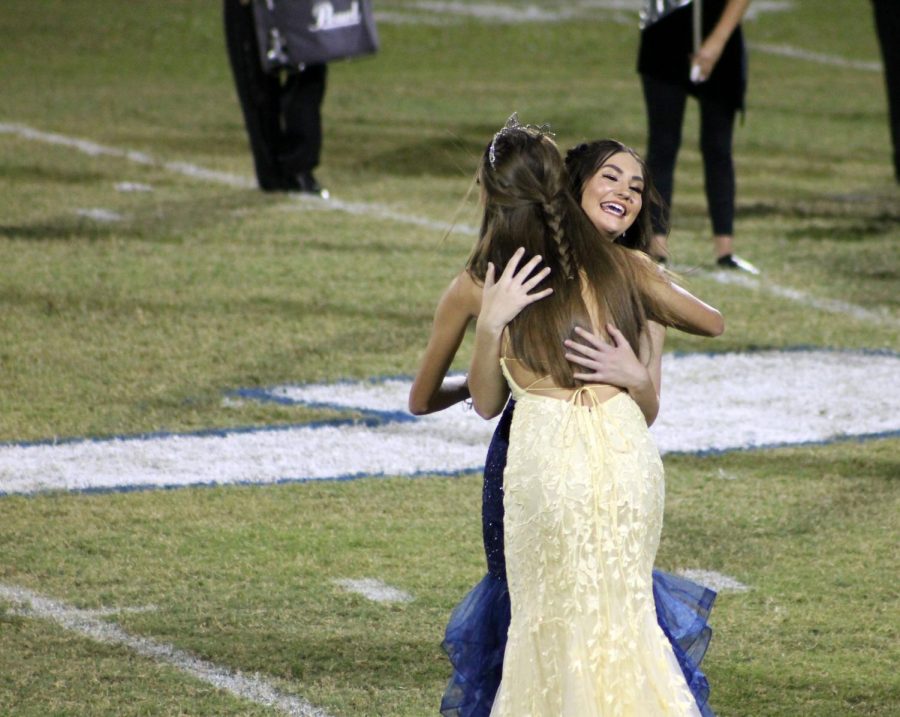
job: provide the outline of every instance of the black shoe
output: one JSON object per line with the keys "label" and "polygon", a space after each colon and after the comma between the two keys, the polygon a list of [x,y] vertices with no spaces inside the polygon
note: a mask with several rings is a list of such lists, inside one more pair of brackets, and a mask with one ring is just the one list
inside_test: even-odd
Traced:
{"label": "black shoe", "polygon": [[327,189],[324,189],[315,178],[311,171],[306,171],[296,174],[296,187],[295,191],[306,194],[316,195],[324,199],[328,199],[330,195]]}
{"label": "black shoe", "polygon": [[259,188],[265,192],[283,192],[298,191],[298,186],[297,182],[293,177],[285,176],[265,176],[258,179]]}
{"label": "black shoe", "polygon": [[749,262],[733,254],[727,254],[718,258],[716,262],[718,267],[733,270],[740,270],[755,275],[760,275],[759,269]]}

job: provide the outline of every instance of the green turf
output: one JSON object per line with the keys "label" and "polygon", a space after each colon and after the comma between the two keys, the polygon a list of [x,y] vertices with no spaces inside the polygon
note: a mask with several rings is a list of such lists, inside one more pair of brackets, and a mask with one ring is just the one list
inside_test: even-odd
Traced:
{"label": "green turf", "polygon": [[[380,479],[256,488],[196,489],[72,497],[62,494],[3,499],[9,516],[0,533],[6,564],[0,580],[66,599],[79,607],[155,605],[155,611],[121,615],[117,620],[132,632],[179,645],[199,656],[249,672],[261,672],[337,714],[418,715],[431,713],[448,671],[437,642],[450,608],[483,573],[478,512],[480,476],[459,478]],[[733,573],[751,587],[747,593],[722,594],[714,611],[716,634],[706,663],[721,715],[890,715],[900,686],[893,668],[897,660],[896,587],[886,576],[896,573],[895,534],[871,527],[889,525],[900,508],[896,486],[896,440],[873,443],[733,454],[714,458],[673,457],[668,460],[668,515],[658,565],[669,570],[701,568]],[[70,648],[89,657],[60,659],[54,646],[62,636],[9,615],[0,622],[0,654],[16,656],[28,669],[5,672],[12,700],[34,701],[21,694],[32,672],[57,674],[62,685],[77,683],[85,670],[111,669],[107,649],[72,640]],[[340,590],[334,579],[374,576],[415,595],[413,603],[385,607]],[[70,688],[45,695],[48,708],[69,697]],[[164,694],[180,689],[174,676],[160,686]],[[156,680],[166,670],[143,666]],[[120,671],[140,670],[133,657]]]}
{"label": "green turf", "polygon": [[[166,169],[0,133],[0,441],[303,422],[335,416],[333,412],[265,404],[222,405],[223,394],[235,388],[414,372],[436,298],[464,261],[473,237],[377,217],[313,210],[298,200],[190,178]],[[315,485],[0,499],[0,579],[80,607],[156,605],[156,611],[114,617],[128,629],[233,668],[258,673],[336,715],[433,715],[449,668],[438,646],[448,611],[481,574],[478,475],[455,479],[391,479]],[[669,457],[668,510],[660,566],[720,570],[753,586],[748,593],[722,595],[713,614],[716,634],[707,662],[716,711],[724,717],[894,715],[900,707],[897,661],[896,523],[900,440],[706,457]],[[753,52],[746,118],[735,133],[738,186],[737,247],[765,271],[761,290],[714,282],[693,107],[689,109],[678,170],[671,249],[691,288],[724,311],[727,334],[713,342],[672,333],[666,347],[690,352],[797,346],[900,350],[900,197],[891,174],[883,78],[878,74]],[[607,134],[644,148],[644,111],[634,64],[637,32],[598,10],[598,21],[505,26],[469,20],[446,26],[382,24],[382,51],[374,58],[332,65],[325,107],[325,145],[320,178],[344,202],[369,202],[440,223],[477,224],[475,201],[463,203],[481,148],[513,109],[526,121],[553,123],[560,146]],[[0,120],[250,178],[252,166],[225,55],[219,3],[195,1],[6,0],[0,13]],[[119,648],[98,645],[0,604],[0,715],[271,714]],[[766,14],[745,26],[749,41],[868,61],[879,57],[868,4],[857,0],[795,0],[786,12]],[[340,591],[333,578],[376,576],[417,596],[409,605],[384,607]],[[827,311],[767,293],[770,284],[862,308],[878,319]],[[104,224],[78,215],[86,207],[116,211],[123,220]],[[121,180],[151,184],[151,193],[116,193]],[[414,10],[414,2],[378,2],[383,10]]]}

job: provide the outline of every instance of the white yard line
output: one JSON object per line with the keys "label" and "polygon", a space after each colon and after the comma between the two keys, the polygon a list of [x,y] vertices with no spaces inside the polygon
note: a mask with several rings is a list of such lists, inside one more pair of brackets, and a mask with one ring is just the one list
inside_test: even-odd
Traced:
{"label": "white yard line", "polygon": [[847,302],[832,299],[816,297],[800,290],[770,282],[762,278],[754,277],[741,272],[720,270],[713,272],[702,272],[702,275],[722,284],[738,286],[754,291],[759,291],[809,307],[823,312],[848,316],[860,321],[884,324],[890,326],[900,326],[900,319],[892,317],[886,312],[880,312]]}
{"label": "white yard line", "polygon": [[791,58],[822,65],[879,73],[884,69],[879,61],[871,61],[855,60],[839,56],[805,50],[787,45],[775,45],[763,43],[749,43],[749,48],[753,51],[771,55]]}
{"label": "white yard line", "polygon": [[[108,156],[123,159],[147,166],[156,167],[194,179],[241,188],[256,188],[252,178],[207,169],[190,163],[159,160],[143,152],[104,146],[94,142],[41,131],[20,124],[0,122],[0,134],[13,134],[23,139],[42,142],[71,148],[93,156]],[[477,228],[463,224],[451,224],[424,217],[401,212],[381,203],[343,201],[333,197],[327,200],[312,196],[294,195],[284,207],[288,211],[302,210],[335,211],[421,227],[442,232],[448,231],[469,236],[476,236]],[[759,290],[818,310],[850,316],[859,320],[900,325],[900,320],[847,302],[818,298],[792,288],[727,272],[702,272],[707,276],[720,283],[736,285],[753,290]]]}
{"label": "white yard line", "polygon": [[92,141],[69,137],[61,134],[41,131],[21,124],[0,122],[0,134],[12,134],[24,139],[70,148],[92,156],[106,156],[123,159],[142,165],[156,167],[192,178],[243,188],[254,188],[257,184],[250,178],[207,169],[189,163],[162,161],[140,151],[122,149],[102,145]]}
{"label": "white yard line", "polygon": [[[107,156],[125,160],[146,166],[158,168],[193,179],[230,186],[236,188],[255,189],[257,185],[253,178],[204,168],[191,163],[161,160],[143,152],[106,146],[90,141],[37,130],[20,124],[0,122],[0,134],[12,134],[24,139],[70,148],[92,156]],[[367,202],[348,202],[333,198],[327,200],[312,196],[294,195],[290,207],[326,211],[337,211],[418,226],[439,231],[447,231],[451,225],[445,222],[399,212],[386,205]],[[452,231],[475,235],[476,229],[458,224]]]}
{"label": "white yard line", "polygon": [[[123,614],[136,614],[156,611],[158,607],[150,605],[151,606],[136,607],[85,609],[80,609],[79,612],[84,616],[88,618],[95,618],[108,617]],[[33,617],[29,608],[15,607],[9,610],[10,613],[22,617]]]}
{"label": "white yard line", "polygon": [[92,611],[81,610],[18,586],[0,584],[0,598],[16,605],[18,613],[54,622],[65,629],[101,643],[125,647],[150,660],[173,667],[195,678],[242,699],[279,710],[290,717],[329,717],[328,713],[300,698],[283,693],[259,675],[246,675],[198,658],[171,645],[147,638],[130,635],[114,623],[97,619]]}
{"label": "white yard line", "polygon": [[[421,0],[401,4],[389,2],[380,3],[375,15],[379,22],[398,24],[444,25],[457,24],[463,19],[473,19],[484,23],[509,24],[562,22],[577,19],[589,20],[598,24],[610,22],[631,27],[637,30],[641,0],[575,0],[549,7],[539,2],[490,2],[466,0]],[[790,11],[796,4],[790,0],[756,0],[747,10],[746,19],[751,21],[763,14]]]}
{"label": "white yard line", "polygon": [[[388,5],[389,10],[375,12],[380,23],[438,25],[455,24],[464,19],[497,24],[550,23],[578,20],[594,21],[599,25],[607,23],[630,27],[637,33],[640,0],[583,0],[567,3],[563,7],[549,8],[539,3],[470,2],[463,0],[421,0],[401,5]],[[790,58],[821,65],[878,73],[883,69],[881,62],[874,60],[855,60],[836,55],[813,51],[782,44],[749,43],[750,50],[759,53]],[[747,9],[746,22],[752,22],[763,14],[788,12],[794,9],[795,3],[788,0],[757,0]]]}
{"label": "white yard line", "polygon": [[462,224],[452,224],[423,217],[399,212],[383,204],[367,202],[348,202],[331,197],[327,200],[307,195],[293,195],[291,203],[283,206],[287,211],[304,210],[337,211],[349,214],[374,218],[422,227],[440,232],[450,232],[471,236],[477,236],[477,228]]}

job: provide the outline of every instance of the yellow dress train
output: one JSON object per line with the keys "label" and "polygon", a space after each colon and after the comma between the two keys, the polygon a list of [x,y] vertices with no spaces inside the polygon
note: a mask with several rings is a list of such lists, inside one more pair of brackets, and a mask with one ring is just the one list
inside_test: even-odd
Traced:
{"label": "yellow dress train", "polygon": [[506,564],[512,613],[500,687],[490,717],[699,717],[699,711],[670,645],[657,622],[652,591],[652,570],[661,532],[664,501],[663,466],[639,408],[625,392],[601,403],[589,388],[577,389],[568,401],[519,388],[501,358],[502,368],[517,403],[511,429],[504,485]]}

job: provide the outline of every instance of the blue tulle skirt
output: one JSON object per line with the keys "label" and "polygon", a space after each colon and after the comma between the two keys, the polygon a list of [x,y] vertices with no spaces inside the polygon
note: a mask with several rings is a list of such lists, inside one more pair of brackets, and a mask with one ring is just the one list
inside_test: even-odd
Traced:
{"label": "blue tulle skirt", "polygon": [[[487,455],[484,477],[482,514],[484,543],[488,568],[487,574],[465,597],[452,612],[442,645],[453,665],[453,674],[442,699],[441,714],[445,717],[488,717],[501,680],[504,654],[511,615],[503,547],[503,498],[502,481],[515,402],[510,400],[497,426]],[[679,576],[653,570],[653,592],[658,623],[669,641],[702,717],[715,717],[708,703],[709,685],[700,665],[709,643],[711,631],[707,621],[716,593],[710,589]]]}
{"label": "blue tulle skirt", "polygon": [[442,699],[441,715],[457,717],[488,717],[501,680],[504,654],[510,621],[510,602],[506,580],[487,574],[453,610],[442,645],[450,659],[454,672]]}
{"label": "blue tulle skirt", "polygon": [[[510,620],[510,602],[506,580],[487,574],[466,596],[452,612],[442,644],[455,670],[442,699],[441,714],[447,717],[488,717],[501,680],[504,653]],[[653,574],[653,590],[658,623],[669,640],[702,717],[715,717],[708,703],[709,685],[700,665],[712,634],[707,619],[716,595],[714,591],[681,577],[655,570]]]}
{"label": "blue tulle skirt", "polygon": [[707,679],[700,666],[709,644],[712,632],[708,624],[708,617],[716,596],[713,590],[682,577],[654,569],[653,574],[653,590],[657,622],[669,640],[702,717],[715,717],[708,703],[709,687]]}

